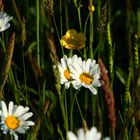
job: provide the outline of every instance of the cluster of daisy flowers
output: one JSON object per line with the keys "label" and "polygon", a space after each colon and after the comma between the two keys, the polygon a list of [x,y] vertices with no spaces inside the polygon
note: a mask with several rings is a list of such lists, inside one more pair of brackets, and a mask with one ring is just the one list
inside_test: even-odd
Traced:
{"label": "cluster of daisy flowers", "polygon": [[65,85],[65,87],[67,90],[70,86],[71,83],[76,90],[82,87],[82,86],[89,89],[93,94],[97,94],[97,91],[95,87],[99,87],[101,86],[100,77],[100,70],[99,66],[96,62],[96,61],[91,59],[83,60],[81,59],[83,58],[76,56],[78,55],[73,55],[73,56],[69,58],[65,55],[63,57],[58,64],[58,66],[60,74],[60,83]]}
{"label": "cluster of daisy flowers", "polygon": [[34,122],[32,121],[28,121],[28,119],[34,114],[31,112],[27,112],[29,111],[29,107],[24,107],[20,105],[19,106],[17,105],[13,105],[15,104],[11,101],[9,102],[8,107],[6,105],[4,101],[0,101],[0,105],[1,109],[0,112],[0,116],[1,122],[0,120],[1,129],[5,135],[6,134],[9,132],[12,136],[13,135],[15,140],[18,140],[19,136],[18,138],[18,133],[20,134],[24,134],[26,130],[30,128],[30,126],[33,126],[34,124]]}

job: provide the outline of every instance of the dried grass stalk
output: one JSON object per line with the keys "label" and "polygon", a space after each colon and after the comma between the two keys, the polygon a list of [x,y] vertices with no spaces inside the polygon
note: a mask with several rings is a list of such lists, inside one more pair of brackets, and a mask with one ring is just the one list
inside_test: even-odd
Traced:
{"label": "dried grass stalk", "polygon": [[104,91],[105,98],[105,102],[107,106],[108,112],[108,118],[110,122],[112,128],[115,128],[116,126],[116,122],[115,107],[115,103],[114,99],[113,92],[110,86],[110,82],[109,78],[107,74],[106,68],[104,64],[100,58],[98,62],[100,67],[101,72],[102,86],[103,91]]}
{"label": "dried grass stalk", "polygon": [[0,90],[1,96],[4,88],[4,86],[5,84],[7,79],[9,70],[10,70],[12,57],[13,55],[14,46],[15,42],[15,32],[13,32],[10,38],[9,45],[6,51],[5,58],[2,69],[0,76]]}

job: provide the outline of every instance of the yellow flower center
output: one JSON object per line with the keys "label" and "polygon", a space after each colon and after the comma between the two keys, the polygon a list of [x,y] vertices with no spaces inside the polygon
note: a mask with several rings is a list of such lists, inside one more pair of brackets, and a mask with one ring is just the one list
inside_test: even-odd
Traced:
{"label": "yellow flower center", "polygon": [[64,72],[64,75],[67,80],[70,80],[71,79],[70,72],[67,68]]}
{"label": "yellow flower center", "polygon": [[8,116],[5,121],[5,123],[9,129],[13,129],[13,130],[19,127],[19,125],[20,121],[14,116]]}
{"label": "yellow flower center", "polygon": [[81,82],[85,83],[85,84],[89,85],[93,82],[94,78],[88,73],[82,73],[79,78],[80,78]]}

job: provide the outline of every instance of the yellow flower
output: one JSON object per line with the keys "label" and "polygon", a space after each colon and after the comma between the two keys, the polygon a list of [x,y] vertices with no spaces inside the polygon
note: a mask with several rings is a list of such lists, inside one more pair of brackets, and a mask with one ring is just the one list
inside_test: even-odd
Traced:
{"label": "yellow flower", "polygon": [[91,3],[93,2],[90,2],[88,8],[90,12],[94,12],[95,10],[95,8],[93,4]]}
{"label": "yellow flower", "polygon": [[85,45],[85,37],[83,33],[81,32],[77,33],[77,31],[73,29],[69,30],[68,30],[65,35],[64,35],[60,41],[61,45],[68,49],[78,49],[76,50],[82,49]]}

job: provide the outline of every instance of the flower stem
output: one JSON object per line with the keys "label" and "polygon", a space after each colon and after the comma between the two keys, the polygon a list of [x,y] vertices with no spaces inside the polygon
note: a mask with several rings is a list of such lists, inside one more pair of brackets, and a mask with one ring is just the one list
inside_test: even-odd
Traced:
{"label": "flower stem", "polygon": [[79,6],[77,10],[78,10],[78,16],[79,22],[80,30],[82,33],[82,28],[81,19],[80,6]]}
{"label": "flower stem", "polygon": [[75,97],[78,108],[79,112],[83,122],[84,122],[84,118],[79,104],[76,93],[75,96]]}
{"label": "flower stem", "polygon": [[93,13],[91,13],[90,16],[90,26],[89,31],[90,29],[89,34],[90,34],[89,37],[90,35],[89,42],[90,54],[90,58],[93,59],[93,37],[94,39],[93,32]]}
{"label": "flower stem", "polygon": [[[59,41],[60,41],[60,37],[56,23],[54,15],[52,15],[53,20],[56,31]],[[64,54],[64,50],[62,44],[61,47],[63,56]]]}
{"label": "flower stem", "polygon": [[37,46],[37,60],[39,68],[40,66],[40,52],[39,39],[39,30],[40,32],[39,27],[39,23],[40,25],[39,19],[40,21],[39,12],[39,0],[36,0],[36,32]]}
{"label": "flower stem", "polygon": [[62,36],[63,30],[63,29],[62,26],[63,28],[62,23],[62,0],[59,0],[60,6],[60,36]]}

